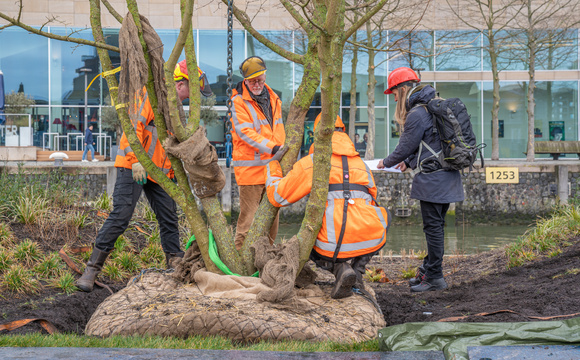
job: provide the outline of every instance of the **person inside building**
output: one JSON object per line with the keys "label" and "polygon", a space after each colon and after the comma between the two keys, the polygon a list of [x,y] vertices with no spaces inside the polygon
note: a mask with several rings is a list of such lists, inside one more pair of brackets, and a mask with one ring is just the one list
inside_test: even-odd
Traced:
{"label": "person inside building", "polygon": [[[410,197],[420,201],[421,212],[428,253],[423,262],[422,266],[418,268],[416,277],[409,281],[412,292],[420,292],[447,289],[447,284],[443,275],[442,266],[444,251],[444,235],[445,217],[451,203],[465,200],[460,172],[456,170],[443,170],[439,167],[428,172],[420,172],[414,175]],[[419,77],[413,70],[407,67],[401,67],[392,71],[388,76],[388,88],[384,93],[393,95],[396,102],[395,118],[399,125],[401,130],[399,143],[391,154],[386,158],[379,162],[377,168],[394,167],[404,171],[408,168],[416,169],[418,162],[432,155],[427,151],[422,152],[420,160],[416,158],[422,141],[436,152],[441,151],[441,147],[439,135],[433,131],[433,118],[424,105],[436,96],[436,90],[431,85],[421,85]]]}
{"label": "person inside building", "polygon": [[[113,209],[97,234],[91,256],[81,277],[76,283],[77,288],[89,292],[93,290],[95,279],[102,269],[104,262],[112,251],[118,237],[123,234],[128,226],[140,196],[144,192],[157,219],[160,231],[161,244],[166,255],[166,263],[169,268],[172,258],[183,257],[184,253],[180,247],[180,241],[176,203],[148,174],[136,157],[124,133],[123,133],[114,166],[118,169],[113,196]],[[174,175],[171,165],[159,140],[154,122],[154,114],[146,91],[135,104],[135,110],[129,113],[139,139],[152,161],[172,180]],[[179,98],[182,102],[189,97],[189,79],[186,62],[185,59],[176,65],[174,72],[175,87]],[[199,70],[201,94],[208,94],[209,87],[204,73]]]}
{"label": "person inside building", "polygon": [[[330,297],[338,299],[352,295],[352,287],[363,289],[363,276],[366,266],[371,259],[386,244],[386,236],[390,220],[387,210],[379,206],[376,200],[377,190],[372,173],[357,153],[353,143],[345,132],[345,127],[341,119],[337,116],[332,141],[331,171],[329,181],[329,191],[321,228],[310,256],[317,266],[333,273],[336,279]],[[284,178],[278,161],[271,161],[266,168],[266,190],[270,203],[277,207],[287,206],[296,202],[311,192],[313,174],[314,172],[313,153],[298,161]],[[320,114],[315,121],[315,130],[320,120]],[[312,150],[317,151],[315,142]]]}
{"label": "person inside building", "polygon": [[[264,167],[284,144],[285,140],[285,132],[282,117],[282,104],[280,99],[276,94],[266,83],[266,66],[264,60],[255,55],[244,60],[240,66],[240,71],[244,79],[238,83],[233,92],[232,126],[231,130],[233,145],[233,151],[232,155],[235,177],[239,190],[240,207],[235,236],[235,248],[240,250],[245,240],[264,192],[265,181],[263,175]],[[269,235],[271,244],[275,240],[278,229],[278,215],[271,229]]]}

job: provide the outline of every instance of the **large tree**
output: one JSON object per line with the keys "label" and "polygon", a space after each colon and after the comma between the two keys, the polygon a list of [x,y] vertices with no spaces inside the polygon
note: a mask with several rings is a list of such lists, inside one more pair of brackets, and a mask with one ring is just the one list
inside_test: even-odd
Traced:
{"label": "large tree", "polygon": [[[250,250],[251,245],[270,228],[277,210],[264,198],[241,252],[235,250],[232,231],[221,209],[217,196],[211,196],[200,199],[208,224],[203,219],[182,161],[169,155],[177,180],[177,184],[168,179],[148,157],[135,132],[128,115],[128,106],[119,99],[119,87],[108,52],[120,49],[106,43],[102,27],[101,3],[120,22],[134,22],[141,49],[136,49],[147,63],[146,88],[155,116],[155,122],[161,143],[167,136],[167,129],[171,129],[179,143],[185,142],[198,130],[200,119],[200,93],[196,86],[190,86],[190,113],[185,125],[180,121],[178,100],[173,82],[172,71],[184,50],[190,75],[196,73],[196,58],[192,27],[193,0],[181,0],[182,23],[176,43],[163,69],[167,94],[165,99],[156,96],[159,85],[155,81],[154,71],[161,71],[153,66],[149,49],[144,34],[144,18],[140,16],[137,0],[125,0],[129,13],[124,19],[107,1],[90,0],[90,13],[93,41],[76,38],[72,35],[60,36],[46,32],[43,27],[36,28],[21,22],[21,12],[13,17],[1,12],[0,16],[12,26],[17,26],[42,36],[96,47],[110,92],[124,132],[137,158],[151,176],[177,203],[182,209],[196,238],[207,269],[214,272],[221,272],[209,257],[209,227],[213,232],[221,259],[234,273],[249,275],[255,271],[253,254]],[[282,161],[283,169],[288,170],[296,159],[302,142],[304,117],[320,84],[322,95],[322,121],[316,132],[317,151],[314,158],[317,174],[313,180],[313,187],[302,226],[297,236],[300,242],[300,262],[301,266],[307,261],[322,221],[327,196],[333,123],[337,113],[340,97],[343,48],[347,38],[379,10],[388,0],[379,0],[354,24],[347,29],[344,24],[344,15],[346,4],[344,0],[316,1],[304,3],[281,0],[283,6],[308,37],[307,51],[302,54],[293,53],[280,47],[255,30],[249,15],[234,5],[234,13],[243,26],[258,40],[284,57],[303,66],[304,76],[290,107],[286,126],[288,154]],[[162,112],[159,105],[165,100],[169,103],[170,112]]]}

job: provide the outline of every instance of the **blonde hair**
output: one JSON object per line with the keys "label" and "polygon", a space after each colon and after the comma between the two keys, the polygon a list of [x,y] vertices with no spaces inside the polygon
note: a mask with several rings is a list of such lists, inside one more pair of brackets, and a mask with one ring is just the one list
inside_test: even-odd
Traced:
{"label": "blonde hair", "polygon": [[396,105],[395,114],[395,119],[400,126],[401,133],[404,130],[404,125],[406,120],[407,114],[406,101],[408,92],[411,88],[407,86],[402,86],[395,89],[394,91],[396,91],[398,100]]}

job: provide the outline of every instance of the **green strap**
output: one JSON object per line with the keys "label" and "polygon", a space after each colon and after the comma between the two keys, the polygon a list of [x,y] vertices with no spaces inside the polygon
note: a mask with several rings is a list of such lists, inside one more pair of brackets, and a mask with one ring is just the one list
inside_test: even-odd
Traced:
{"label": "green strap", "polygon": [[[242,275],[234,273],[222,262],[219,256],[217,246],[212,232],[210,228],[209,233],[209,243],[208,252],[211,260],[223,273],[227,275],[242,276]],[[185,248],[187,250],[196,239],[194,234],[188,241]],[[259,271],[255,271],[257,272],[250,276],[254,277],[259,277]]]}

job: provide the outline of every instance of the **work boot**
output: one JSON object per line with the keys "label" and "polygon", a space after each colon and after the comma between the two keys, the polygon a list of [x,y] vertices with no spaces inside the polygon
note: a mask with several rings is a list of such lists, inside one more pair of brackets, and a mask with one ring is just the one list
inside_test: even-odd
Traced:
{"label": "work boot", "polygon": [[411,292],[420,292],[440,290],[446,289],[448,286],[444,278],[433,279],[429,279],[425,277],[423,281],[418,285],[412,286],[410,287]]}
{"label": "work boot", "polygon": [[355,272],[349,264],[345,262],[341,263],[335,263],[333,274],[334,273],[336,279],[335,284],[331,291],[331,298],[335,299],[339,299],[351,296],[352,294],[352,288],[355,283],[357,278]]}
{"label": "work boot", "polygon": [[101,271],[104,263],[110,253],[102,251],[94,247],[93,251],[84,271],[83,275],[77,280],[76,285],[80,290],[87,292],[91,292],[93,289],[95,281],[97,276]]}
{"label": "work boot", "polygon": [[420,284],[425,278],[425,274],[426,272],[422,265],[417,268],[415,277],[411,279],[408,282],[410,287],[411,286],[415,286]]}
{"label": "work boot", "polygon": [[172,266],[172,262],[177,258],[183,258],[185,253],[184,252],[172,253],[166,253],[168,252],[165,253],[166,257],[166,265],[167,269],[175,268]]}

